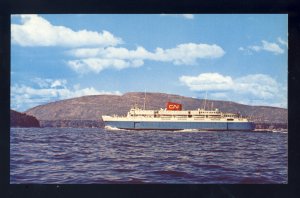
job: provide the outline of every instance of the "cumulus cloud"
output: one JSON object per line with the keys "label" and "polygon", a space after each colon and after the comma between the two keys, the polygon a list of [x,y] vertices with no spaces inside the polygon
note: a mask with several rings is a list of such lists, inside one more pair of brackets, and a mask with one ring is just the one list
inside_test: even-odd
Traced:
{"label": "cumulus cloud", "polygon": [[145,60],[157,61],[166,62],[171,62],[176,65],[189,65],[196,64],[197,59],[211,58],[218,58],[223,56],[225,52],[221,47],[215,44],[210,45],[208,44],[203,44],[187,43],[178,45],[174,48],[166,49],[156,48],[154,52],[151,52],[140,46],[133,50],[129,50],[125,48],[118,47],[96,48],[83,48],[71,50],[67,53],[79,59],[72,60],[68,61],[68,66],[75,71],[80,73],[92,71],[97,73],[105,69],[109,68],[122,69],[130,67],[139,67],[143,65]]}
{"label": "cumulus cloud", "polygon": [[106,59],[92,58],[88,58],[86,59],[76,60],[72,60],[67,63],[70,68],[78,73],[85,74],[83,73],[93,72],[98,73],[103,70],[109,68],[113,68],[119,70],[130,67],[138,67],[142,65],[143,65],[143,61],[139,60],[127,61],[120,59]]}
{"label": "cumulus cloud", "polygon": [[[176,65],[189,65],[196,64],[198,59],[207,58],[218,58],[223,56],[225,52],[221,47],[215,44],[191,43],[186,43],[180,44],[173,48],[165,49],[158,47],[152,52],[140,46],[132,50],[122,47],[115,47],[123,42],[121,38],[116,37],[108,31],[99,32],[86,30],[85,29],[76,31],[64,26],[54,25],[44,18],[38,15],[32,14],[26,15],[16,15],[12,16],[21,20],[20,24],[11,24],[11,40],[13,44],[24,46],[58,46],[74,48],[66,53],[76,58],[70,59],[65,61],[70,68],[75,71],[82,74],[90,72],[98,73],[105,69],[113,68],[119,70],[131,67],[136,68],[142,66],[145,60],[165,62],[170,62]],[[193,19],[195,15],[189,14],[181,14],[179,15],[188,19]],[[61,86],[58,81],[56,86]]]}
{"label": "cumulus cloud", "polygon": [[270,99],[277,96],[280,92],[281,87],[274,79],[267,75],[263,74],[252,74],[254,75],[249,75],[238,78],[235,79],[235,86],[231,89],[233,90],[240,93],[249,94],[255,97],[263,99]]}
{"label": "cumulus cloud", "polygon": [[222,91],[231,89],[234,83],[233,82],[232,78],[229,76],[223,76],[217,73],[203,73],[196,76],[182,76],[178,79],[185,85],[188,86],[191,90],[196,91],[205,91],[212,90],[216,91],[218,90],[222,90]]}
{"label": "cumulus cloud", "polygon": [[12,43],[17,44],[23,46],[58,46],[71,47],[94,46],[114,46],[118,44],[122,43],[122,39],[114,36],[114,35],[107,31],[98,32],[94,31],[83,30],[75,31],[67,27],[63,26],[56,26],[52,24],[48,21],[42,17],[37,15],[26,15],[17,15],[21,20],[21,24],[11,24],[11,37]]}
{"label": "cumulus cloud", "polygon": [[67,81],[64,79],[44,79],[44,83],[42,78],[37,78],[32,81],[39,87],[33,87],[26,85],[20,85],[16,84],[11,87],[11,108],[16,110],[23,111],[29,108],[42,104],[58,100],[72,98],[89,95],[101,95],[105,94],[116,95],[121,95],[121,92],[117,91],[110,92],[104,91],[100,91],[92,87],[80,88],[80,85],[78,84],[72,87],[71,88],[67,86]]}
{"label": "cumulus cloud", "polygon": [[[273,42],[273,43],[263,40],[261,41],[261,45],[252,45],[245,48],[243,47],[239,47],[240,52],[241,51],[245,51],[248,55],[252,53],[249,52],[251,51],[257,52],[264,51],[270,52],[276,55],[285,53],[284,52],[284,48],[283,50],[278,44]],[[282,42],[284,42],[283,39]],[[280,42],[279,39],[278,41]]]}
{"label": "cumulus cloud", "polygon": [[181,17],[187,19],[191,19],[189,20],[194,19],[194,15],[192,14],[161,14],[161,16],[170,16]]}
{"label": "cumulus cloud", "polygon": [[86,58],[95,57],[102,58],[121,59],[143,59],[146,57],[152,56],[150,52],[149,52],[144,48],[140,46],[135,49],[137,50],[129,50],[126,48],[117,47],[97,48],[82,48],[71,50],[67,53],[78,58]]}
{"label": "cumulus cloud", "polygon": [[225,76],[218,73],[203,73],[196,76],[182,76],[178,79],[183,85],[187,86],[190,90],[198,92],[209,92],[209,96],[213,99],[229,100],[247,104],[260,105],[270,105],[283,107],[287,107],[287,92],[286,88],[277,82],[276,80],[269,76],[264,74],[253,74],[244,76],[237,78],[233,78],[229,76]]}

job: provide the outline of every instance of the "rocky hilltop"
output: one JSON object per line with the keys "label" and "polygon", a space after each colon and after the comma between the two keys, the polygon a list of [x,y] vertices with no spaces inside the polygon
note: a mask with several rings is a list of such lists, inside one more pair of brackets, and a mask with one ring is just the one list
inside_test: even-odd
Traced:
{"label": "rocky hilltop", "polygon": [[[26,111],[26,114],[34,116],[43,123],[47,123],[64,120],[65,122],[72,120],[87,120],[101,122],[101,115],[125,115],[132,106],[136,104],[143,109],[144,103],[144,93],[138,92],[131,92],[120,96],[114,95],[102,95],[86,96],[54,102],[32,108]],[[252,106],[240,104],[234,102],[210,100],[197,99],[193,98],[176,95],[160,93],[146,93],[146,109],[156,109],[165,108],[166,101],[178,102],[182,104],[184,109],[192,109],[203,108],[206,102],[206,109],[217,108],[221,111],[225,112],[240,113],[241,115],[251,117],[251,119],[257,123],[287,123],[287,109],[263,106]]]}
{"label": "rocky hilltop", "polygon": [[33,116],[32,116],[25,114],[17,112],[18,111],[11,110],[10,113],[10,126],[13,127],[40,127],[39,121]]}

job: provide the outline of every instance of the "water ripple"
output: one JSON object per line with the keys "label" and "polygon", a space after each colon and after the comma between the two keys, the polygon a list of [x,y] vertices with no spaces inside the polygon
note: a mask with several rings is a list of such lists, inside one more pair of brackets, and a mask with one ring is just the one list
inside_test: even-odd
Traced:
{"label": "water ripple", "polygon": [[287,133],[219,132],[189,132],[147,131],[112,131],[100,129],[45,128],[12,128],[11,132],[10,161],[10,177],[11,183],[64,183],[71,184],[110,183],[130,183],[134,184],[149,183],[258,183],[287,183]]}

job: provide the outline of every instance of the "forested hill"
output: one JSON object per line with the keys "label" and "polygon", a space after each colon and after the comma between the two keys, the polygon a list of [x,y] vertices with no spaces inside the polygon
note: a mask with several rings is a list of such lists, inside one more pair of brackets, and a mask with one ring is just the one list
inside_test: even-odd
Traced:
{"label": "forested hill", "polygon": [[40,123],[39,122],[35,117],[21,113],[17,112],[18,111],[11,110],[10,113],[10,126],[13,127],[40,127]]}

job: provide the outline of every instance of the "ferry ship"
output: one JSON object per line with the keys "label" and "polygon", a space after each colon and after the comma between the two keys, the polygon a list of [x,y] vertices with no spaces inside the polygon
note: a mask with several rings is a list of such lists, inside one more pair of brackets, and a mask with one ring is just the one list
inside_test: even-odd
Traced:
{"label": "ferry ship", "polygon": [[246,117],[243,117],[238,114],[230,113],[225,113],[221,112],[217,109],[211,110],[200,109],[194,110],[182,110],[182,104],[171,102],[167,102],[165,109],[155,110],[149,110],[141,109],[136,106],[130,109],[126,116],[119,116],[115,115],[111,116],[103,115],[102,118],[104,122],[106,127],[118,128],[118,129],[141,130],[186,130],[186,129],[210,131],[253,131],[255,127],[254,123],[249,121]]}

